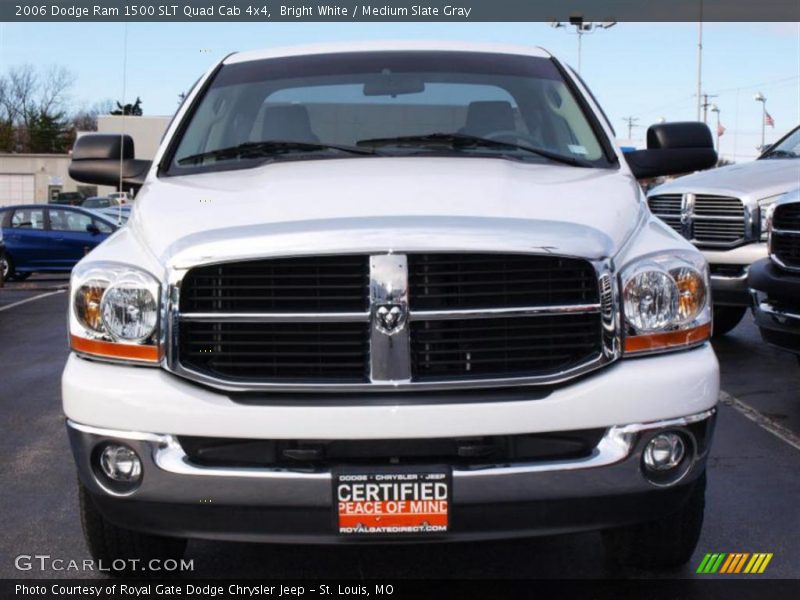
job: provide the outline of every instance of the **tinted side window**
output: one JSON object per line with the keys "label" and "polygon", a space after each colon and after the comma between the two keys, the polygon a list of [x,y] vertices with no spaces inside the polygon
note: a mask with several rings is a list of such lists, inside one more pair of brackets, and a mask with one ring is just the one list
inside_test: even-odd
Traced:
{"label": "tinted side window", "polygon": [[93,220],[91,216],[81,213],[64,209],[50,209],[50,226],[52,230],[76,232],[81,232],[85,233],[87,226],[91,224]]}
{"label": "tinted side window", "polygon": [[98,220],[94,220],[95,225],[101,233],[107,233],[109,234],[113,232],[113,228],[110,225],[103,221]]}
{"label": "tinted side window", "polygon": [[11,219],[10,227],[22,229],[32,229],[41,230],[45,229],[44,218],[44,209],[36,208],[26,208],[24,209],[16,209]]}

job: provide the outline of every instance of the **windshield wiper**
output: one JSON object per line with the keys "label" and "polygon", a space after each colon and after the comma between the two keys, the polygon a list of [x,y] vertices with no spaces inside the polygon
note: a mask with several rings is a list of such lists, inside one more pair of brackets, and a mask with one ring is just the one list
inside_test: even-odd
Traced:
{"label": "windshield wiper", "polygon": [[335,150],[351,154],[362,155],[374,155],[376,151],[358,147],[334,144],[280,140],[267,140],[255,142],[248,142],[233,146],[209,151],[188,156],[178,160],[177,164],[182,165],[202,163],[205,159],[225,160],[239,158],[259,158],[296,152],[305,153],[329,150]]}
{"label": "windshield wiper", "polygon": [[469,147],[478,148],[477,147],[519,150],[540,156],[553,161],[573,166],[588,167],[594,166],[589,162],[579,158],[563,155],[543,149],[530,146],[458,133],[433,133],[421,135],[366,139],[357,141],[357,146],[411,145],[445,144],[454,149]]}

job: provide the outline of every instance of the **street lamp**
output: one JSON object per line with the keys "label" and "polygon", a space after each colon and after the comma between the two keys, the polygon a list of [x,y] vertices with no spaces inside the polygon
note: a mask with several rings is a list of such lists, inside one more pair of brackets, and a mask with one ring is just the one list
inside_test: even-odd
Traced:
{"label": "street lamp", "polygon": [[578,43],[578,51],[577,70],[580,75],[581,70],[582,38],[585,34],[593,33],[599,29],[609,29],[618,23],[614,21],[608,22],[588,22],[584,21],[582,16],[570,16],[567,24],[559,21],[552,21],[550,25],[554,28],[565,28],[569,25],[574,27],[577,35]]}
{"label": "street lamp", "polygon": [[766,109],[765,107],[767,98],[760,91],[754,96],[754,100],[762,103],[761,130],[761,143],[760,150],[763,150],[765,143],[765,135],[766,113]]}
{"label": "street lamp", "polygon": [[716,114],[716,149],[718,154],[720,150],[720,131],[721,133],[720,124],[720,111],[719,107],[715,104],[711,104],[710,109],[711,112]]}

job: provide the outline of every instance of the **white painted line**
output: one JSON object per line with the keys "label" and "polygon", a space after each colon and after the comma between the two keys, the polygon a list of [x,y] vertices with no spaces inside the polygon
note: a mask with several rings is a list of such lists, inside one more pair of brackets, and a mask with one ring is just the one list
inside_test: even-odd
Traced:
{"label": "white painted line", "polygon": [[64,292],[67,289],[62,289],[50,292],[41,294],[28,298],[19,301],[5,306],[0,306],[0,312],[4,311],[23,304]]}
{"label": "white painted line", "polygon": [[800,437],[790,430],[774,420],[766,416],[752,407],[735,397],[724,391],[720,391],[719,400],[721,403],[733,408],[765,430],[796,449],[800,451]]}

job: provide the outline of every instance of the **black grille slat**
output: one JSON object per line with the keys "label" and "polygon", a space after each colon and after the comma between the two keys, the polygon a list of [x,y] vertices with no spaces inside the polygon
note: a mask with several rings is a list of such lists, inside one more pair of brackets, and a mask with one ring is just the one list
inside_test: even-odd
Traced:
{"label": "black grille slat", "polygon": [[771,239],[771,251],[785,266],[793,268],[800,268],[800,232],[795,235],[789,235],[773,233]]}
{"label": "black grille slat", "polygon": [[794,202],[776,206],[774,211],[772,221],[774,229],[800,232],[800,202]]}
{"label": "black grille slat", "polygon": [[[206,323],[184,322],[181,327],[181,356],[184,363],[194,369],[220,377],[239,378],[256,381],[284,381],[300,383],[320,379],[345,382],[365,382],[368,374],[368,340],[369,332],[367,323]],[[291,344],[294,350],[287,350],[285,344]],[[247,344],[248,350],[241,350],[243,344]]]}
{"label": "black grille slat", "polygon": [[244,312],[363,311],[367,309],[369,272],[367,256],[323,256],[273,259],[205,266],[192,269],[187,275],[181,288],[181,312]]}
{"label": "black grille slat", "polygon": [[[601,323],[599,314],[540,316],[520,318],[500,318],[489,321],[432,321],[412,323],[411,338],[412,372],[415,379],[423,380],[438,379],[462,379],[543,375],[571,368],[596,357],[600,353]],[[573,330],[570,344],[562,343],[565,326]],[[528,338],[520,344],[520,337],[524,335]]]}
{"label": "black grille slat", "polygon": [[580,259],[534,255],[493,254],[413,254],[408,256],[409,272],[409,299],[411,310],[445,310],[495,308],[506,308],[563,304],[585,304],[598,302],[597,276],[591,264]]}

